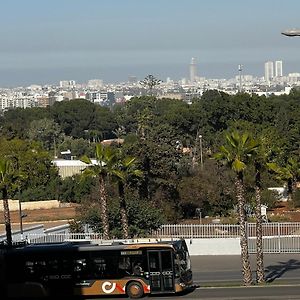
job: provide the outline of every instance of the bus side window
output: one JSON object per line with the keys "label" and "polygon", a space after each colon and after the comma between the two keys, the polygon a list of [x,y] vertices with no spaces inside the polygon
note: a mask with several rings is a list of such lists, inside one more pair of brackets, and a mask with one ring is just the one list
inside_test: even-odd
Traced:
{"label": "bus side window", "polygon": [[158,257],[152,256],[152,255],[150,256],[149,265],[152,270],[157,270],[158,268],[158,260],[157,262]]}
{"label": "bus side window", "polygon": [[131,273],[131,266],[130,257],[126,256],[122,256],[119,258],[118,273],[121,275],[119,276],[130,275]]}
{"label": "bus side window", "polygon": [[107,265],[105,259],[102,257],[97,257],[92,260],[92,263],[94,274],[96,277],[101,278],[106,274],[107,269]]}
{"label": "bus side window", "polygon": [[31,260],[29,261],[25,261],[25,277],[28,278],[37,280],[42,279],[44,279],[44,275],[46,272],[46,262],[42,260],[34,260],[36,261]]}
{"label": "bus side window", "polygon": [[25,264],[25,276],[28,276],[30,278],[33,276],[34,272],[34,262],[32,261],[26,261]]}
{"label": "bus side window", "polygon": [[75,278],[80,279],[86,278],[88,273],[87,268],[87,262],[85,258],[78,258],[73,261],[73,269],[75,276]]}

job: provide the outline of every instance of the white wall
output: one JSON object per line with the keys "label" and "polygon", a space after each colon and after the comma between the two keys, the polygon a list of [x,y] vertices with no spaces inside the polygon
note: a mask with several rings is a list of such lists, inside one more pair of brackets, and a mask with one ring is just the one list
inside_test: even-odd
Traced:
{"label": "white wall", "polygon": [[[43,201],[35,201],[21,202],[22,211],[23,210],[27,210],[44,209],[48,209],[59,208],[60,206],[59,201],[57,200],[47,200]],[[10,211],[18,211],[19,209],[19,200],[8,200],[9,204],[9,207]],[[3,200],[0,200],[0,211],[3,211]]]}
{"label": "white wall", "polygon": [[188,247],[190,255],[241,255],[240,242],[240,238],[202,238],[200,239],[186,239],[186,243]]}

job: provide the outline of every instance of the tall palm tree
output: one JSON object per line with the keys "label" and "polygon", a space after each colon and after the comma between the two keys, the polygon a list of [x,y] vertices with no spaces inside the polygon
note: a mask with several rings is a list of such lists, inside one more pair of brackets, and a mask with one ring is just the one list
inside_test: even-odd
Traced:
{"label": "tall palm tree", "polygon": [[129,234],[128,217],[126,205],[125,194],[125,190],[129,183],[131,179],[138,177],[142,177],[143,174],[141,170],[137,169],[136,162],[136,158],[132,157],[126,157],[122,158],[122,152],[120,151],[120,155],[117,163],[112,171],[113,175],[117,181],[118,185],[119,194],[120,208],[120,214],[123,233],[123,238],[128,238]]}
{"label": "tall palm tree", "polygon": [[3,200],[4,216],[5,228],[6,230],[7,244],[10,248],[12,245],[12,240],[11,223],[9,207],[8,200],[8,189],[11,182],[10,181],[10,177],[11,169],[12,165],[11,165],[10,161],[4,158],[0,158],[0,189],[2,193]]}
{"label": "tall palm tree", "polygon": [[250,265],[246,227],[245,203],[244,188],[244,172],[250,159],[255,153],[258,146],[257,142],[250,137],[248,133],[239,134],[238,132],[234,132],[225,134],[226,144],[220,147],[220,152],[215,154],[214,158],[221,161],[235,172],[236,176],[235,183],[238,206],[240,229],[240,240],[241,250],[242,268],[244,285],[252,285],[252,275]]}
{"label": "tall palm tree", "polygon": [[111,175],[113,167],[116,161],[116,151],[112,148],[108,146],[105,147],[101,144],[97,144],[95,153],[96,159],[96,163],[94,164],[91,159],[86,156],[82,156],[81,160],[88,165],[84,171],[84,175],[98,176],[99,188],[100,215],[103,231],[103,239],[110,239],[109,230],[109,225],[107,203],[107,196],[106,181],[107,177]]}
{"label": "tall palm tree", "polygon": [[272,171],[277,175],[277,179],[278,179],[287,183],[288,200],[290,201],[293,200],[293,195],[296,189],[296,185],[299,180],[300,180],[300,161],[296,157],[292,157],[290,158],[289,158],[286,165],[284,166],[279,166],[278,164],[274,163],[268,163],[267,165],[271,171]]}
{"label": "tall palm tree", "polygon": [[263,234],[262,229],[261,200],[261,175],[262,165],[257,159],[255,162],[255,197],[256,203],[255,207],[256,227],[256,262],[257,266],[256,277],[257,283],[261,284],[265,282],[264,262],[263,247]]}

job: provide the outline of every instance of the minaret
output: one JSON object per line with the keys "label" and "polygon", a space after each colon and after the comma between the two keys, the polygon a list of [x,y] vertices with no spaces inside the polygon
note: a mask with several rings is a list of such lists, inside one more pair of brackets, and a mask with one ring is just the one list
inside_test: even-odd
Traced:
{"label": "minaret", "polygon": [[196,59],[194,58],[191,59],[190,68],[190,82],[193,83],[194,83],[197,75],[197,68]]}

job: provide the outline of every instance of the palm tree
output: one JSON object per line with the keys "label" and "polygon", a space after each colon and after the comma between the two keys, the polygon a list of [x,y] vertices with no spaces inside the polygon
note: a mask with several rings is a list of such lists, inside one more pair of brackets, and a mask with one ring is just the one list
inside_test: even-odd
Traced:
{"label": "palm tree", "polygon": [[289,158],[286,165],[282,167],[275,163],[268,163],[267,165],[271,171],[272,171],[277,174],[277,179],[284,181],[287,183],[288,200],[290,201],[293,200],[293,195],[296,189],[296,185],[300,178],[300,164],[299,160],[293,157],[292,157],[290,158]]}
{"label": "palm tree", "polygon": [[10,161],[4,158],[0,158],[0,189],[2,193],[3,200],[4,214],[5,228],[6,230],[7,244],[10,248],[12,245],[12,240],[11,223],[9,207],[8,200],[8,190],[10,183],[11,164]]}
{"label": "palm tree", "polygon": [[225,135],[226,140],[226,144],[221,146],[219,153],[215,154],[214,158],[221,161],[229,167],[234,171],[236,175],[235,184],[236,190],[236,194],[238,205],[240,229],[240,236],[241,254],[242,264],[243,280],[245,285],[251,285],[252,281],[252,276],[249,257],[247,236],[246,229],[245,203],[244,188],[244,171],[250,159],[255,153],[257,149],[258,145],[247,133],[240,134],[237,132],[232,132]]}
{"label": "palm tree", "polygon": [[126,157],[122,158],[122,153],[123,152],[119,151],[120,156],[117,163],[112,171],[113,175],[117,181],[118,185],[119,194],[120,208],[120,214],[123,233],[123,238],[128,238],[129,234],[128,217],[126,205],[125,194],[125,190],[129,183],[131,179],[138,177],[142,177],[142,170],[137,169],[136,162],[136,158],[132,157]]}
{"label": "palm tree", "polygon": [[266,169],[268,159],[272,154],[273,148],[272,144],[265,135],[260,138],[260,143],[259,148],[255,156],[254,162],[255,170],[255,199],[256,204],[255,208],[256,226],[256,262],[257,266],[256,275],[257,284],[261,284],[265,282],[264,260],[263,247],[263,234],[262,225],[261,204],[262,206],[261,198],[262,184],[261,179],[261,175],[262,171]]}
{"label": "palm tree", "polygon": [[263,237],[262,227],[261,204],[261,175],[262,165],[258,160],[256,161],[255,162],[255,194],[256,204],[255,208],[256,224],[256,250],[257,248],[256,256],[257,272],[256,270],[257,283],[261,284],[265,282],[264,262],[263,253]]}
{"label": "palm tree", "polygon": [[96,163],[94,164],[91,159],[84,155],[80,160],[89,165],[87,167],[84,171],[84,175],[98,176],[99,188],[100,215],[103,229],[103,239],[109,239],[109,225],[107,203],[107,196],[106,181],[107,177],[111,175],[114,164],[115,166],[116,155],[116,151],[112,148],[108,146],[104,147],[101,143],[96,145],[96,150],[95,154],[96,158]]}

